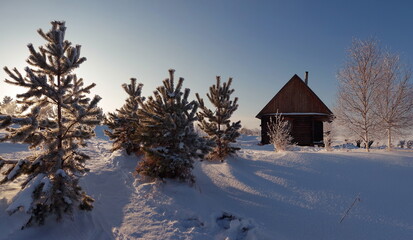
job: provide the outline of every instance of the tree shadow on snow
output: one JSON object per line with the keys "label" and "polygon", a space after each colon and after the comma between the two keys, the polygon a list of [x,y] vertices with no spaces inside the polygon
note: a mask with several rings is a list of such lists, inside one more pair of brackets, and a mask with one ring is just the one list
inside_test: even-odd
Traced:
{"label": "tree shadow on snow", "polygon": [[[363,154],[319,153],[293,152],[282,155],[272,161],[263,161],[240,157],[229,159],[227,165],[205,165],[210,172],[201,177],[202,181],[207,181],[217,187],[212,191],[219,194],[219,198],[228,210],[234,212],[241,211],[251,216],[260,216],[254,221],[263,223],[264,227],[272,231],[280,237],[285,236],[294,239],[322,239],[387,239],[391,238],[403,239],[413,235],[413,219],[410,214],[413,210],[413,192],[408,190],[408,183],[413,183],[413,167],[405,163],[413,160],[411,156],[401,160],[399,156],[384,156],[389,162],[376,160],[384,155]],[[356,205],[344,222],[340,224],[340,219],[358,194],[360,194],[361,202]],[[227,172],[213,173],[227,167]],[[224,183],[219,184],[221,176]]]}

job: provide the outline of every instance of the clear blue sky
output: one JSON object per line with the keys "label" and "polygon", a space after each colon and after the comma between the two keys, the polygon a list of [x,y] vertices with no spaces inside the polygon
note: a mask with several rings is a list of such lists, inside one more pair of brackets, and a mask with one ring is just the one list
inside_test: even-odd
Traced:
{"label": "clear blue sky", "polygon": [[[100,105],[106,111],[112,111],[122,106],[126,97],[120,85],[135,77],[144,84],[143,95],[148,96],[168,76],[167,69],[176,68],[176,76],[185,78],[184,87],[190,88],[192,97],[197,92],[204,96],[210,85],[215,84],[215,76],[220,75],[225,80],[233,76],[234,95],[239,97],[239,109],[234,116],[234,120],[240,119],[245,126],[252,128],[260,126],[255,116],[261,109],[295,73],[302,77],[305,71],[309,71],[309,85],[330,108],[334,105],[337,84],[336,73],[344,61],[347,49],[354,38],[376,37],[382,45],[400,54],[410,64],[413,57],[413,4],[405,1],[283,1],[177,0],[149,1],[116,0],[83,1],[79,0],[21,1],[1,1],[0,14],[0,66],[17,67],[21,72],[26,65],[25,60],[28,56],[27,43],[33,43],[36,47],[45,43],[35,31],[39,28],[48,31],[51,20],[65,20],[67,27],[66,39],[73,43],[82,45],[82,55],[89,59],[75,72],[88,83],[96,82],[97,86],[92,92],[103,97]],[[0,98],[7,94],[13,97],[22,90],[0,81]],[[1,81],[7,77],[4,71],[0,71]]]}

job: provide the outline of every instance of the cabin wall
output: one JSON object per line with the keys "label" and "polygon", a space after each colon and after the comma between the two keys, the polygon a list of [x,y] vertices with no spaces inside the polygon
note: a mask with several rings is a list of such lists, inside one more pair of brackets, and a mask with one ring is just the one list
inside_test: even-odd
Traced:
{"label": "cabin wall", "polygon": [[293,138],[293,143],[294,143],[300,146],[312,146],[313,144],[313,122],[312,117],[297,117],[292,120],[292,125],[291,134]]}
{"label": "cabin wall", "polygon": [[313,143],[320,146],[320,145],[324,146],[324,141],[323,143],[324,138],[323,123],[322,121],[313,120],[314,131],[313,132]]}
{"label": "cabin wall", "polygon": [[[323,145],[323,121],[313,116],[286,116],[285,119],[289,121],[291,125],[291,135],[293,139],[292,143],[302,146],[306,146]],[[261,121],[261,144],[270,144],[270,140],[268,134],[268,124],[271,116],[266,116],[262,116]]]}
{"label": "cabin wall", "polygon": [[270,118],[270,116],[263,116],[261,119],[261,144],[265,145],[266,144],[270,144],[270,140],[268,134],[268,125]]}

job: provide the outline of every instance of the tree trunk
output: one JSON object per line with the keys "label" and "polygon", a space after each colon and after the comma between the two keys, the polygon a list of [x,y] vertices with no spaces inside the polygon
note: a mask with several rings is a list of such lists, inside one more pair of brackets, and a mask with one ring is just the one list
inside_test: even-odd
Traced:
{"label": "tree trunk", "polygon": [[220,121],[218,124],[218,133],[219,131],[218,137],[219,135],[218,140],[218,155],[221,161],[222,159],[221,160],[222,156],[222,141],[221,126]]}
{"label": "tree trunk", "polygon": [[391,133],[391,128],[390,127],[387,129],[388,133],[388,143],[387,150],[390,151],[391,151],[391,146],[392,148],[391,143],[392,139],[391,141],[392,136]]}
{"label": "tree trunk", "polygon": [[218,133],[218,156],[221,161],[223,161],[222,156],[222,136],[223,138],[221,131],[221,124],[222,120],[221,118],[222,114],[221,112],[221,108],[220,103],[217,108],[217,115]]}
{"label": "tree trunk", "polygon": [[366,130],[365,135],[365,145],[366,143],[365,147],[367,152],[370,152],[369,139],[368,133]]}
{"label": "tree trunk", "polygon": [[55,165],[56,169],[57,170],[62,168],[63,163],[63,159],[60,155],[63,149],[63,144],[62,146],[63,138],[62,140],[63,134],[62,115],[62,98],[60,90],[61,90],[61,85],[60,80],[61,76],[60,71],[60,61],[58,64],[58,72],[59,72],[57,76],[57,87],[58,95],[57,108],[58,134],[57,138],[58,142],[58,153],[59,155]]}

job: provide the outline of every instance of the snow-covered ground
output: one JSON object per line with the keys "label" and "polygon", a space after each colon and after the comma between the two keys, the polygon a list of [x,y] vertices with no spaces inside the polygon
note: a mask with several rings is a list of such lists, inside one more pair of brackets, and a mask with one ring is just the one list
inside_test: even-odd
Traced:
{"label": "snow-covered ground", "polygon": [[[257,137],[243,136],[239,142],[242,149],[237,156],[224,163],[197,162],[195,168],[196,184],[191,185],[170,180],[153,182],[132,175],[137,162],[136,157],[125,156],[120,152],[110,153],[111,143],[99,132],[97,138],[91,141],[86,151],[93,157],[89,162],[90,172],[82,178],[81,183],[84,188],[95,200],[93,212],[76,212],[72,219],[65,219],[60,224],[51,219],[43,226],[19,230],[26,217],[21,211],[9,217],[5,211],[14,191],[18,188],[18,184],[0,186],[0,239],[196,239],[281,239],[368,239],[413,239],[413,152],[400,150],[389,152],[378,150],[368,153],[358,150],[337,149],[331,153],[317,148],[295,148],[293,152],[275,153],[272,146],[259,146]],[[3,143],[0,147],[1,157],[14,158],[27,154],[27,148],[22,145]]]}

